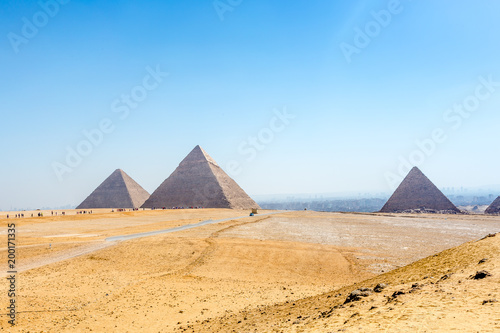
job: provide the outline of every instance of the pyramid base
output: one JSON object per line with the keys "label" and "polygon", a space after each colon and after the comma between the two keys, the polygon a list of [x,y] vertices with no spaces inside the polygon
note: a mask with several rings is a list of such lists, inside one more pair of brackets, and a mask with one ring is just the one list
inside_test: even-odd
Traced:
{"label": "pyramid base", "polygon": [[417,209],[396,210],[388,212],[387,210],[382,213],[396,213],[415,214],[464,214],[464,213],[460,211],[450,210],[444,210],[424,209],[426,208],[420,209],[421,208]]}

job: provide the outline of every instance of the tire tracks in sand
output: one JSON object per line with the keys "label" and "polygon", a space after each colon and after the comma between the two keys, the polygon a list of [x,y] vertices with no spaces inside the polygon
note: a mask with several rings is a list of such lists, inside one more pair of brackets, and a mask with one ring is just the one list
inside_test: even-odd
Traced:
{"label": "tire tracks in sand", "polygon": [[[125,292],[128,290],[149,280],[160,278],[174,278],[189,275],[189,273],[197,267],[203,265],[205,261],[217,248],[215,240],[222,233],[233,228],[243,225],[261,222],[269,218],[271,216],[266,216],[254,221],[239,222],[236,220],[227,221],[224,223],[231,223],[231,225],[222,225],[222,228],[214,231],[204,240],[207,244],[207,246],[200,254],[184,267],[173,271],[156,273],[140,280],[136,280],[125,285],[109,291],[102,296],[79,306],[67,309],[62,309],[57,311],[66,311],[70,312],[83,311],[85,312],[88,307],[96,304],[112,295],[116,296],[117,295]],[[108,242],[109,246],[117,244],[119,242]],[[93,251],[89,251],[81,255],[87,254]],[[48,313],[54,310],[46,310]],[[46,312],[44,311],[35,311],[38,312]]]}
{"label": "tire tracks in sand", "polygon": [[[77,246],[77,247],[65,250],[59,251],[53,254],[48,254],[25,260],[25,262],[17,266],[17,273],[24,272],[33,269],[38,268],[55,263],[92,253],[117,244],[117,242],[107,242],[103,241],[95,241],[90,244],[86,244]],[[2,270],[0,274],[0,278],[7,276],[6,270]]]}

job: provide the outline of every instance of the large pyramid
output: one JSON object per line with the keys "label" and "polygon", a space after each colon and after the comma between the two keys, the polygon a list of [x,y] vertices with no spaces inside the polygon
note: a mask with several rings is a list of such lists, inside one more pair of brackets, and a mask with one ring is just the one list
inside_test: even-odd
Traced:
{"label": "large pyramid", "polygon": [[220,167],[200,146],[196,146],[184,159],[170,176],[157,188],[146,202],[142,206],[143,208],[164,207],[168,208],[177,207],[231,208],[236,209],[242,209],[259,208],[258,204],[247,195],[236,182],[225,173]]}
{"label": "large pyramid", "polygon": [[460,211],[434,184],[415,166],[405,178],[387,202],[380,211],[390,213],[416,211],[427,212],[450,213],[460,213]]}
{"label": "large pyramid", "polygon": [[149,193],[144,189],[121,169],[117,169],[82,202],[76,209],[109,208],[139,208],[149,196]]}
{"label": "large pyramid", "polygon": [[485,214],[500,214],[500,196],[498,197],[497,197],[485,211]]}

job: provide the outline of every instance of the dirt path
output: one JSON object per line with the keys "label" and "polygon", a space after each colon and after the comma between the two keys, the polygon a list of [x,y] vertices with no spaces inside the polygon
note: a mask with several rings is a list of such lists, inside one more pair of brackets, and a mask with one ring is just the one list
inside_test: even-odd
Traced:
{"label": "dirt path", "polygon": [[[37,268],[91,253],[117,244],[118,242],[167,233],[177,232],[199,227],[206,225],[235,220],[250,217],[248,216],[237,216],[239,217],[228,218],[217,220],[206,220],[199,223],[172,228],[142,233],[110,237],[103,240],[90,242],[85,244],[79,245],[73,248],[60,251],[52,254],[48,254],[24,260],[17,268],[18,273]],[[0,274],[0,278],[7,276],[7,270],[5,267]],[[273,213],[261,214],[256,216],[261,217],[280,213],[282,212],[271,212]],[[256,222],[261,221],[260,217]]]}
{"label": "dirt path", "polygon": [[[31,259],[28,259],[17,267],[17,271],[18,273],[48,265],[73,258],[91,253],[111,246],[116,245],[116,242],[109,242],[99,241],[97,242],[93,242],[89,244],[85,244],[66,250],[60,251],[56,253],[49,255],[45,255]],[[6,270],[2,270],[0,274],[0,278],[7,276]]]}
{"label": "dirt path", "polygon": [[[115,236],[106,238],[106,241],[121,241],[151,236],[168,233],[176,232],[190,229],[200,227],[205,225],[235,220],[250,217],[246,215],[242,216],[229,218],[217,220],[207,220],[194,224],[190,224],[168,229],[153,231],[149,232],[126,235]],[[282,211],[277,211],[277,212],[255,215],[260,217],[282,213]]]}

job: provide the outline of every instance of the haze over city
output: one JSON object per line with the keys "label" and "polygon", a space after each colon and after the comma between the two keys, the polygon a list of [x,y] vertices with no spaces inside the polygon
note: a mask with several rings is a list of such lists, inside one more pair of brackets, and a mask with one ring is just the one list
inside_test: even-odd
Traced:
{"label": "haze over city", "polygon": [[2,37],[0,59],[2,105],[0,209],[52,207],[78,204],[114,170],[121,167],[150,193],[166,178],[193,147],[200,144],[241,187],[250,195],[346,193],[391,193],[411,167],[416,164],[439,188],[498,186],[498,131],[500,95],[498,2],[426,1],[291,2],[287,1],[145,1],[60,1],[1,1],[0,8]]}

